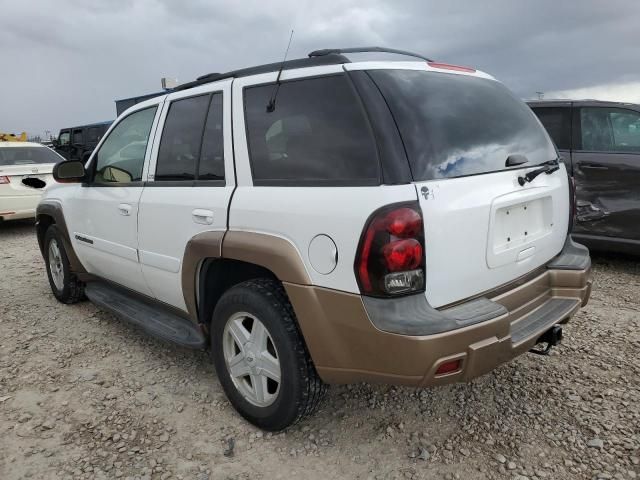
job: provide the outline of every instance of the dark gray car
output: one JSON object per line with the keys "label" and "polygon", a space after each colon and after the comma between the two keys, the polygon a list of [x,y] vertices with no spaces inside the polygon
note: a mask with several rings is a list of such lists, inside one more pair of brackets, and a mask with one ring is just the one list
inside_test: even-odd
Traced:
{"label": "dark gray car", "polygon": [[557,100],[528,102],[530,106],[552,137],[576,185],[577,208],[573,231],[573,237],[593,248],[640,254],[640,105],[635,104],[586,100],[576,101]]}

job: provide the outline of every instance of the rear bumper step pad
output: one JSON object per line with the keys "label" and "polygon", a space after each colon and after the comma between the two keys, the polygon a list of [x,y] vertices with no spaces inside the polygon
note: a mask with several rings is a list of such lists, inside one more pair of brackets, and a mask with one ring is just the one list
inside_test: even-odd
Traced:
{"label": "rear bumper step pad", "polygon": [[580,301],[575,299],[556,298],[552,298],[537,309],[531,312],[511,325],[511,330],[510,335],[513,344],[517,344],[543,332],[570,316],[580,305]]}

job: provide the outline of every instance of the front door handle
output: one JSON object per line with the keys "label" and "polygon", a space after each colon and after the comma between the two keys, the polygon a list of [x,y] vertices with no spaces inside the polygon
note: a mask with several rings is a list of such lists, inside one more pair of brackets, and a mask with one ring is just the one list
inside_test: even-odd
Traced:
{"label": "front door handle", "polygon": [[124,216],[130,216],[132,210],[132,206],[128,204],[122,203],[118,205],[118,207],[119,213]]}
{"label": "front door handle", "polygon": [[212,211],[204,209],[196,209],[192,211],[192,218],[194,222],[200,224],[211,225],[214,220]]}

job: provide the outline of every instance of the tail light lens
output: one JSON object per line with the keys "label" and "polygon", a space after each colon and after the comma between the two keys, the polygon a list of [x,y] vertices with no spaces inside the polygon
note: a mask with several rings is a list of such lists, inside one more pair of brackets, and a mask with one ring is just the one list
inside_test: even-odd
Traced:
{"label": "tail light lens", "polygon": [[10,180],[8,176],[0,176],[0,184],[9,184],[10,182]]}
{"label": "tail light lens", "polygon": [[382,297],[401,295],[424,291],[425,278],[424,231],[421,211],[417,202],[389,205],[374,212],[368,220],[361,238],[356,259],[355,270],[361,292],[366,295]]}

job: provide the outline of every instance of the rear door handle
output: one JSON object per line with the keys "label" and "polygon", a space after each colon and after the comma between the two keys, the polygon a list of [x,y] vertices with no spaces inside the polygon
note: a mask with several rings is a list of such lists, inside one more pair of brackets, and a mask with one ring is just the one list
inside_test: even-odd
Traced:
{"label": "rear door handle", "polygon": [[128,216],[130,215],[132,210],[132,206],[128,204],[122,203],[118,205],[118,207],[119,213],[124,216]]}
{"label": "rear door handle", "polygon": [[608,170],[608,166],[593,164],[581,163],[579,165],[581,169],[585,169],[602,170]]}
{"label": "rear door handle", "polygon": [[194,222],[200,224],[211,225],[214,220],[212,211],[204,209],[196,209],[192,211],[192,218]]}

